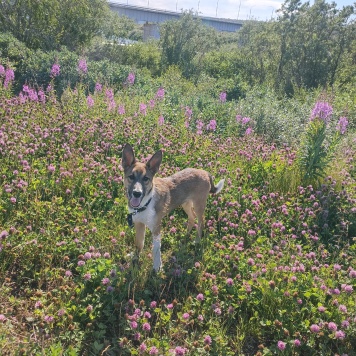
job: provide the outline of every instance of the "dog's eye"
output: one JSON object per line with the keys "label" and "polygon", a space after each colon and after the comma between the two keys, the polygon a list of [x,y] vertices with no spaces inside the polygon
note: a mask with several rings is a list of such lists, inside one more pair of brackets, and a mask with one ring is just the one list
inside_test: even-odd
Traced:
{"label": "dog's eye", "polygon": [[149,179],[146,175],[143,179],[144,182],[148,182],[149,180]]}
{"label": "dog's eye", "polygon": [[129,175],[128,178],[130,181],[134,180],[134,175]]}

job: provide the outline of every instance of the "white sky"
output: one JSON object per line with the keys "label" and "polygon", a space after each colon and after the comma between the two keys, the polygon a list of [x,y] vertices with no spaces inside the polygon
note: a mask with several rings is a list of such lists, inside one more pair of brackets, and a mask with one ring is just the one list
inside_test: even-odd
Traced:
{"label": "white sky", "polygon": [[[276,17],[276,10],[280,8],[284,1],[285,0],[109,0],[113,2],[156,9],[182,12],[180,10],[189,10],[198,11],[203,16],[226,18],[244,20],[251,18],[259,20],[268,20],[272,17]],[[339,9],[346,5],[353,5],[353,0],[335,0]],[[326,1],[331,3],[332,0]]]}

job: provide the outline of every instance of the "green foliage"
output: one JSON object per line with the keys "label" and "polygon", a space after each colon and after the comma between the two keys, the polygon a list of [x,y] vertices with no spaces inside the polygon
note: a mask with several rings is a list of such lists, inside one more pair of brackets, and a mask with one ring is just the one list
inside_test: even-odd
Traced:
{"label": "green foliage", "polygon": [[302,140],[299,151],[298,160],[299,165],[302,176],[302,184],[305,185],[311,184],[314,186],[320,182],[325,177],[327,168],[333,158],[335,146],[339,138],[339,132],[335,132],[332,138],[328,140],[327,129],[327,123],[323,120],[319,118],[315,118],[308,123],[303,140]]}
{"label": "green foliage", "polygon": [[153,41],[145,43],[139,42],[126,45],[115,43],[102,43],[101,40],[88,49],[88,57],[93,60],[108,60],[112,62],[124,65],[128,65],[131,67],[148,69],[153,77],[160,74],[161,68],[161,53],[157,42]]}
{"label": "green foliage", "polygon": [[[185,78],[178,67],[172,66],[160,78],[152,79],[143,71],[135,71],[135,82],[125,83],[130,68],[116,65],[108,61],[88,61],[88,73],[79,75],[76,71],[78,57],[68,55],[68,62],[59,56],[60,76],[47,80],[55,87],[62,78],[79,76],[76,88],[66,87],[59,98],[52,89],[41,102],[24,92],[17,96],[13,94],[11,85],[6,88],[0,83],[1,104],[0,159],[0,348],[4,354],[46,354],[61,355],[92,354],[137,355],[158,349],[158,354],[235,355],[279,352],[277,341],[286,342],[285,354],[307,355],[352,353],[355,342],[355,275],[356,251],[353,239],[355,230],[355,159],[354,132],[350,131],[342,148],[337,147],[340,168],[316,190],[311,186],[302,186],[300,168],[296,162],[296,147],[272,143],[272,131],[289,120],[302,126],[316,93],[306,93],[295,99],[277,98],[275,93],[266,89],[250,91],[239,102],[219,100],[223,80],[204,75],[195,84]],[[162,223],[163,271],[152,274],[151,234],[147,232],[146,245],[139,260],[132,260],[129,254],[134,250],[134,231],[127,226],[126,217],[127,211],[120,154],[125,142],[134,144],[137,158],[141,160],[159,148],[164,149],[164,159],[159,175],[164,177],[186,167],[202,168],[210,172],[216,181],[225,177],[225,187],[219,195],[209,197],[205,214],[206,222],[204,238],[199,244],[194,243],[194,236],[186,236],[186,215],[177,208]],[[246,125],[236,119],[236,114],[252,116],[248,122],[256,133],[245,135]],[[109,98],[111,83],[105,84],[105,79],[121,84]],[[101,92],[91,87],[97,77],[103,85]],[[51,67],[54,57],[46,57],[38,52],[38,56]],[[207,127],[213,117],[217,120],[215,130]],[[321,328],[319,334],[311,331],[313,323]],[[328,323],[336,323],[338,334],[330,328]],[[38,65],[39,73],[46,70]],[[277,123],[269,129],[274,119]]]}
{"label": "green foliage", "polygon": [[116,43],[120,43],[123,39],[142,40],[142,34],[140,38],[133,37],[138,26],[133,20],[125,16],[119,16],[117,12],[112,11],[108,11],[105,15],[105,19],[101,26],[100,31],[103,37],[112,44]]}
{"label": "green foliage", "polygon": [[299,159],[299,163],[303,177],[302,179],[305,184],[311,184],[320,181],[324,177],[326,168],[330,161],[330,157],[328,154],[328,150],[326,146],[326,123],[321,119],[316,119],[309,122],[306,132],[305,138],[302,142],[301,151]]}
{"label": "green foliage", "polygon": [[58,49],[62,46],[66,46],[71,49],[78,51],[90,43],[91,39],[98,33],[106,17],[110,15],[107,3],[103,0],[79,0],[75,2],[68,0],[42,0],[38,1],[22,0],[17,1],[5,0],[0,3],[0,25],[5,28],[29,48],[48,50]]}
{"label": "green foliage", "polygon": [[311,7],[308,2],[303,4],[298,0],[287,0],[281,7],[277,33],[279,34],[280,42],[277,85],[289,93],[291,85],[299,87],[313,88],[330,86],[334,84],[342,55],[347,52],[356,29],[350,23],[354,10],[353,6],[347,6],[340,10],[336,9],[336,3],[329,4],[322,0],[318,0]]}
{"label": "green foliage", "polygon": [[0,32],[0,59],[3,64],[9,64],[16,67],[21,61],[25,60],[30,53],[30,51],[23,42],[21,42],[14,37],[10,32],[5,32],[7,33]]}
{"label": "green foliage", "polygon": [[160,26],[160,46],[162,50],[162,56],[161,63],[163,70],[172,65],[178,65],[182,71],[183,75],[187,77],[192,76],[193,74],[197,75],[195,66],[193,60],[199,63],[207,52],[216,46],[216,32],[212,29],[202,24],[200,19],[193,16],[192,12],[184,12],[180,19],[175,21],[168,21]]}
{"label": "green foliage", "polygon": [[241,30],[239,30],[237,34],[238,38],[236,48],[234,50],[239,56],[240,68],[241,74],[244,80],[252,85],[268,84],[273,86],[279,58],[278,48],[279,40],[277,33],[278,24],[274,22],[259,22],[249,21],[244,24]]}

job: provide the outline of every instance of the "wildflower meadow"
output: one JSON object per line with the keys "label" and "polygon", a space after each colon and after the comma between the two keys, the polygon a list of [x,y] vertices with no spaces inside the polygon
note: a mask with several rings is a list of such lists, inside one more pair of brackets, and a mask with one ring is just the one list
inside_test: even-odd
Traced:
{"label": "wildflower meadow", "polygon": [[[146,80],[142,71],[126,68],[119,87],[99,78],[90,86],[91,64],[83,57],[76,62],[78,82],[57,93],[56,82],[66,73],[59,60],[47,69],[49,81],[40,87],[26,83],[17,93],[12,86],[17,73],[5,65],[0,65],[0,349],[2,355],[356,355],[356,158],[355,111],[346,110],[345,102],[326,93],[318,92],[299,101],[290,98],[276,108],[269,92],[248,94],[239,101],[230,100],[223,88],[214,90],[204,83],[189,83],[172,70],[158,79]],[[182,209],[175,210],[164,220],[162,244],[163,269],[157,273],[152,271],[151,236],[147,231],[146,245],[138,262],[134,263],[130,255],[134,252],[134,231],[126,224],[127,204],[123,187],[122,149],[126,142],[132,145],[139,160],[146,161],[157,149],[162,149],[164,158],[158,176],[165,177],[187,167],[201,168],[210,172],[216,181],[225,178],[225,189],[218,195],[209,197],[205,217],[204,236],[199,244],[195,242],[195,229],[186,237],[186,215]]]}

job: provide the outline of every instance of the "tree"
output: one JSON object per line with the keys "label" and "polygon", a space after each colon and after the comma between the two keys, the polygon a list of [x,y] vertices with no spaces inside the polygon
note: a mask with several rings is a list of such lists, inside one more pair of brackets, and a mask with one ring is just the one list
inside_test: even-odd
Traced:
{"label": "tree", "polygon": [[204,25],[202,23],[200,19],[193,16],[192,12],[184,12],[179,20],[174,20],[168,21],[161,25],[160,30],[160,45],[162,49],[162,58],[161,62],[164,70],[171,65],[178,65],[186,77],[191,76],[196,68],[194,61],[199,63],[200,59],[210,50],[216,46],[217,35],[215,30]]}
{"label": "tree", "polygon": [[273,21],[266,22],[248,21],[243,26],[238,32],[238,46],[236,50],[240,59],[240,70],[243,78],[252,85],[267,83],[273,83],[277,71],[276,64],[278,61],[279,40],[276,29],[277,23]]}
{"label": "tree", "polygon": [[323,0],[316,0],[312,7],[307,3],[301,4],[300,0],[286,0],[282,6],[278,20],[278,30],[280,38],[280,56],[278,66],[278,75],[277,86],[288,90],[292,86],[311,88],[332,86],[335,81],[335,75],[338,69],[342,56],[350,46],[352,38],[355,34],[351,22],[352,16],[355,12],[353,6],[347,6],[338,11],[335,3],[328,4]]}
{"label": "tree", "polygon": [[105,0],[78,0],[74,1],[70,0],[2,0],[0,3],[0,26],[6,31],[11,33],[19,40],[25,43],[27,47],[34,49],[39,49],[47,50],[58,49],[63,45],[73,50],[79,50],[90,42],[92,38],[98,34],[104,21],[110,10]]}
{"label": "tree", "polygon": [[102,26],[101,31],[102,35],[108,40],[113,43],[120,42],[123,38],[135,40],[142,39],[142,31],[140,31],[140,38],[134,37],[138,35],[135,34],[136,30],[138,26],[133,20],[125,16],[119,16],[115,11],[110,11],[107,15],[105,20]]}

